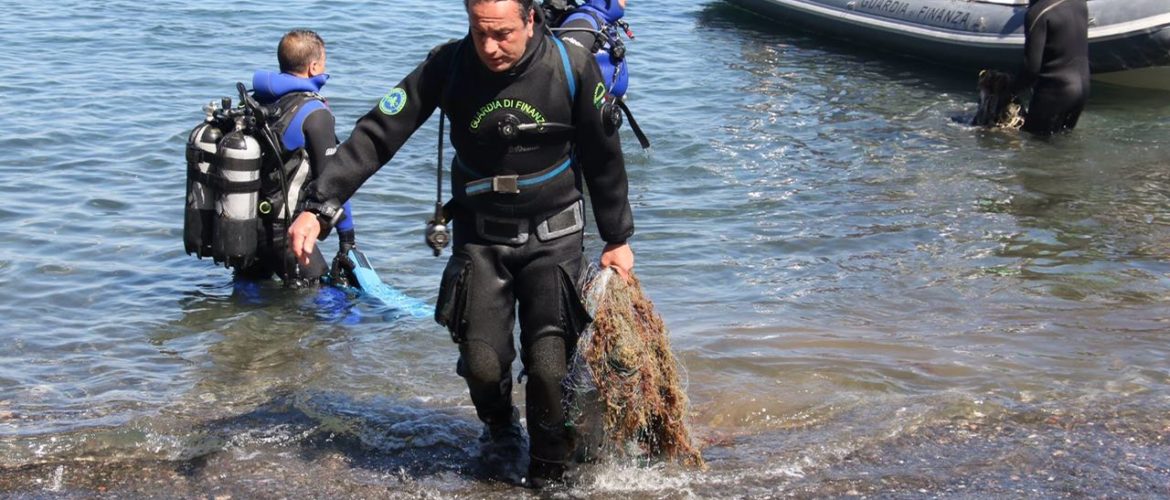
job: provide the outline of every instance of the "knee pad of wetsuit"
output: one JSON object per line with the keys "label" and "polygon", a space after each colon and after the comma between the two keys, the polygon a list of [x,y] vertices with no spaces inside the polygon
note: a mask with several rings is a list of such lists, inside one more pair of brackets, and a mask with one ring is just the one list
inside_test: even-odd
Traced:
{"label": "knee pad of wetsuit", "polygon": [[503,363],[496,351],[486,343],[474,341],[467,341],[462,349],[457,371],[460,376],[477,385],[492,385],[499,384],[500,380],[505,377],[503,367]]}
{"label": "knee pad of wetsuit", "polygon": [[531,380],[546,386],[558,386],[567,374],[567,355],[565,339],[560,335],[547,335],[537,339],[529,349],[527,353],[525,367],[527,374]]}

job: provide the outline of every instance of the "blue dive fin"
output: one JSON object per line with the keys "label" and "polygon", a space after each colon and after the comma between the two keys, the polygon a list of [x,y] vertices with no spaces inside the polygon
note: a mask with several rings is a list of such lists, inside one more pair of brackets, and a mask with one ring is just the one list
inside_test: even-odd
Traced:
{"label": "blue dive fin", "polygon": [[359,250],[355,248],[349,250],[348,256],[354,266],[351,272],[356,283],[353,283],[362,295],[383,304],[388,307],[396,309],[416,318],[428,317],[433,315],[433,307],[418,299],[409,296],[383,282],[371,265],[366,256]]}

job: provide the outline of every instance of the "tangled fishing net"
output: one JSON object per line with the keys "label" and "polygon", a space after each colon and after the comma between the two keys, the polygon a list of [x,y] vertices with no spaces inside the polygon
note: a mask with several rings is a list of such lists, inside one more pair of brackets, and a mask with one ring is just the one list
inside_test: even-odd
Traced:
{"label": "tangled fishing net", "polygon": [[686,420],[687,399],[679,375],[680,366],[672,353],[665,325],[634,276],[627,282],[611,270],[598,271],[593,268],[585,287],[586,306],[595,320],[581,336],[566,382],[567,407],[584,443],[585,459],[594,459],[601,455],[662,458],[697,467],[705,466],[700,452],[693,446]]}
{"label": "tangled fishing net", "polygon": [[1025,118],[1023,110],[1016,98],[1012,94],[1012,75],[1003,72],[984,69],[979,74],[977,88],[979,92],[979,104],[977,112],[971,125],[994,128],[1020,129],[1024,125]]}

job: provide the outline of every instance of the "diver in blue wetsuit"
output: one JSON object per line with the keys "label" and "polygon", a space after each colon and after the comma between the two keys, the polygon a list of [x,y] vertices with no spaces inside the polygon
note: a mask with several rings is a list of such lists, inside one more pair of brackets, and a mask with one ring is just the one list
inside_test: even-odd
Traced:
{"label": "diver in blue wetsuit", "polygon": [[[307,264],[298,262],[288,247],[286,221],[292,220],[299,212],[308,183],[320,176],[327,155],[331,154],[338,143],[334,128],[335,120],[325,100],[318,93],[327,80],[325,43],[317,33],[307,30],[294,30],[283,36],[278,46],[280,72],[258,71],[253,76],[254,97],[261,104],[275,110],[272,127],[279,144],[280,158],[267,154],[262,172],[259,209],[261,220],[257,259],[253,264],[237,272],[238,276],[254,279],[267,278],[275,274],[291,286],[315,284],[331,270],[318,249]],[[350,203],[346,202],[343,208],[345,216],[338,225],[339,253],[334,262],[334,268],[348,260],[344,257],[356,242]]]}
{"label": "diver in blue wetsuit", "polygon": [[1075,127],[1087,100],[1090,86],[1090,67],[1088,55],[1088,9],[1086,0],[1030,0],[1025,23],[1025,61],[1013,85],[1013,94],[1017,95],[1031,88],[1032,93],[1023,130],[1039,135],[1049,135]]}

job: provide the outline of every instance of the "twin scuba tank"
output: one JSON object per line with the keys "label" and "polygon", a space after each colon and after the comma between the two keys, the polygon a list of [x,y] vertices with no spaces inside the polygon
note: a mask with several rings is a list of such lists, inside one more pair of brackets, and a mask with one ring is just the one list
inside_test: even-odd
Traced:
{"label": "twin scuba tank", "polygon": [[[184,226],[184,244],[187,254],[194,254],[200,258],[208,257],[229,267],[243,268],[252,263],[256,257],[259,230],[258,207],[263,161],[261,145],[256,138],[257,119],[246,104],[232,109],[230,98],[223,98],[221,107],[212,102],[204,107],[206,118],[190,132],[187,144],[187,187]],[[249,97],[242,92],[241,97],[246,103]]]}

